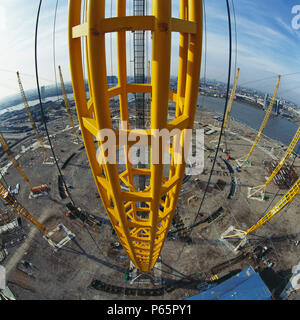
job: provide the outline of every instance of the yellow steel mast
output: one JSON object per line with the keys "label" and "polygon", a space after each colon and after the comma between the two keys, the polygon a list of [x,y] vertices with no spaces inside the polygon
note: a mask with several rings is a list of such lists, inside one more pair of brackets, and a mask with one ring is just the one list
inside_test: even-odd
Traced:
{"label": "yellow steel mast", "polygon": [[39,134],[34,120],[30,111],[30,110],[25,94],[22,83],[20,77],[19,72],[17,72],[17,77],[21,95],[22,97],[24,106],[29,119],[32,127],[35,133],[36,137],[42,148],[46,158],[47,154],[47,151],[43,142]]}
{"label": "yellow steel mast", "polygon": [[[97,136],[99,149],[103,155],[103,141],[98,137],[101,129],[112,129],[109,99],[119,95],[121,122],[128,122],[128,93],[148,93],[152,94],[151,111],[151,128],[143,133],[148,141],[148,148],[153,149],[151,137],[156,138],[154,130],[178,129],[181,134],[174,137],[175,141],[180,139],[182,147],[190,145],[183,138],[185,130],[193,128],[199,86],[202,43],[202,0],[180,0],[180,18],[171,18],[171,0],[151,0],[151,15],[143,16],[126,16],[126,0],[116,0],[117,11],[116,17],[105,18],[105,1],[88,0],[85,23],[81,24],[81,0],[69,0],[69,51],[71,72],[75,102],[82,135],[94,179],[111,222],[123,246],[134,265],[142,272],[147,272],[153,268],[160,254],[169,229],[177,202],[185,170],[185,158],[180,165],[174,162],[175,154],[173,149],[169,178],[163,176],[163,157],[159,156],[158,163],[150,162],[150,168],[134,168],[129,160],[128,147],[125,147],[126,170],[119,174],[117,164],[107,162],[99,165],[94,139]],[[127,84],[126,49],[126,31],[152,30],[151,84]],[[105,43],[105,33],[117,32],[118,86],[108,89],[107,79]],[[171,32],[180,32],[180,49],[178,73],[178,87],[177,92],[170,91]],[[87,43],[88,79],[90,90],[90,101],[86,101],[85,89],[83,75],[81,37],[86,37]],[[141,191],[136,190],[133,184],[133,175],[149,175],[150,185]],[[127,138],[129,134],[138,135],[141,130],[129,129],[123,126],[120,130],[114,130],[117,138],[115,148],[123,147],[124,143],[119,138],[122,132]],[[169,99],[176,102],[176,118],[168,123],[168,105]],[[159,151],[162,156],[162,139],[159,138]],[[121,182],[125,184],[129,191],[125,192],[121,188]],[[138,205],[143,202],[143,206]]]}
{"label": "yellow steel mast", "polygon": [[271,113],[276,97],[280,81],[281,76],[279,74],[276,86],[274,90],[273,96],[262,123],[257,135],[249,152],[247,155],[241,158],[236,160],[238,167],[241,167],[247,164],[251,164],[251,156],[257,143],[258,143],[265,128]]}
{"label": "yellow steel mast", "polygon": [[255,224],[246,231],[236,229],[232,226],[228,229],[222,234],[221,239],[239,238],[241,241],[235,249],[235,251],[237,250],[246,243],[248,235],[259,228],[274,217],[276,215],[290,203],[294,200],[295,197],[299,194],[300,190],[300,177],[295,184],[292,187],[278,203],[263,217]]}
{"label": "yellow steel mast", "polygon": [[276,175],[281,169],[282,167],[289,158],[298,142],[300,137],[300,127],[298,127],[297,131],[292,140],[283,157],[267,180],[264,184],[256,187],[248,188],[248,198],[250,198],[260,200],[264,200],[265,196],[265,192],[268,185],[273,179]]}
{"label": "yellow steel mast", "polygon": [[2,146],[4,151],[7,155],[9,159],[20,174],[27,183],[31,191],[32,186],[30,181],[25,173],[21,167],[18,162],[12,154],[8,145],[5,139],[2,134],[1,132],[0,135],[0,142]]}
{"label": "yellow steel mast", "polygon": [[61,66],[58,66],[60,79],[62,92],[65,104],[66,111],[68,115],[69,120],[72,127],[73,132],[78,141],[79,140],[74,123],[71,113],[69,101],[67,97],[67,96],[63,79],[62,71],[61,70]]}

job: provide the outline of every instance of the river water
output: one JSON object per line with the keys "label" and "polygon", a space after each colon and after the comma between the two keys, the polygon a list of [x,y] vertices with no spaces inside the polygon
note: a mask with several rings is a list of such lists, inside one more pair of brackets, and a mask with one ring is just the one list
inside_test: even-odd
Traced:
{"label": "river water", "polygon": [[[285,145],[289,145],[293,137],[297,130],[298,126],[284,118],[271,114],[263,134],[270,138],[281,142],[285,144]],[[230,117],[243,124],[244,124],[253,129],[258,130],[264,117],[265,113],[264,111],[248,105],[236,102],[234,102],[231,109]],[[225,100],[223,99],[204,96],[199,96],[198,100],[198,104],[206,109],[217,113],[223,116],[224,106]],[[19,105],[4,109],[0,111],[0,115],[7,112],[23,109],[24,108],[23,103]],[[39,103],[39,100],[29,101],[29,105],[31,106]],[[47,97],[45,101],[55,100],[58,98],[56,97]],[[73,101],[73,94],[68,94],[68,98]],[[297,150],[298,146],[297,144],[295,151]],[[299,144],[300,147],[300,141]]]}
{"label": "river water", "polygon": [[[284,118],[271,114],[263,134],[270,138],[281,142],[287,145],[289,145],[297,130],[298,126]],[[253,129],[259,130],[261,124],[263,120],[265,115],[264,111],[248,105],[236,102],[234,102],[231,111],[230,116],[237,121],[244,124]],[[198,104],[206,109],[223,115],[225,100],[223,99],[204,96],[199,96],[198,100]],[[295,149],[297,152],[298,144]]]}

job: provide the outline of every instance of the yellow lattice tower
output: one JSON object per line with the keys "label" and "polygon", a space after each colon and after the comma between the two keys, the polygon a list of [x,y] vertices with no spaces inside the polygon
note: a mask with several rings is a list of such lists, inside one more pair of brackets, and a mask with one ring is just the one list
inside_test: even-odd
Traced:
{"label": "yellow lattice tower", "polygon": [[[174,149],[178,142],[188,145],[184,138],[184,129],[193,129],[200,75],[202,40],[202,0],[180,0],[180,18],[171,18],[171,0],[151,0],[151,16],[126,16],[126,0],[117,0],[117,17],[105,18],[105,1],[89,0],[87,3],[84,23],[81,24],[81,0],[69,0],[69,49],[71,73],[76,106],[83,139],[94,179],[111,222],[123,246],[134,265],[142,272],[147,272],[153,268],[159,256],[168,232],[177,202],[185,170],[185,161],[176,161]],[[180,134],[174,136],[171,154],[171,161],[168,178],[163,175],[164,164],[160,155],[157,163],[151,161],[150,168],[134,168],[129,158],[129,144],[124,146],[119,138],[121,134],[139,135],[140,131],[128,128],[123,124],[129,120],[128,109],[128,93],[139,93],[151,93],[151,129],[144,131],[152,155],[152,138],[157,138],[156,131],[164,129],[178,129]],[[127,84],[126,49],[126,31],[151,30],[152,34],[151,63],[151,84]],[[114,130],[116,137],[115,148],[124,148],[126,171],[119,173],[117,164],[107,163],[100,164],[97,160],[97,151],[93,140],[98,137],[99,154],[103,156],[103,142],[99,141],[99,130],[112,128],[109,99],[119,95],[120,105],[120,114],[122,126],[119,130]],[[111,32],[117,32],[118,86],[108,89],[107,81],[105,35]],[[170,91],[171,32],[180,32],[178,76],[177,92]],[[82,50],[81,37],[86,37],[88,79],[90,91],[90,101],[86,101],[82,61]],[[134,176],[147,175],[151,183],[142,191],[137,191],[133,184]],[[169,99],[176,102],[176,118],[168,123],[168,105]],[[159,154],[162,155],[163,143],[159,137]],[[125,192],[121,187],[122,182],[129,190]]]}

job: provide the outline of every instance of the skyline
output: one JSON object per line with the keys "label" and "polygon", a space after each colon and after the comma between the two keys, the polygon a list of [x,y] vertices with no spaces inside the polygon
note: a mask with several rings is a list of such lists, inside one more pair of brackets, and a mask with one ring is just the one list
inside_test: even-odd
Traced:
{"label": "skyline", "polygon": [[[298,43],[300,39],[300,30],[293,29],[292,21],[295,16],[292,12],[292,8],[298,4],[294,1],[277,0],[275,5],[273,0],[257,1],[238,0],[234,1],[235,13],[231,10],[232,33],[233,39],[231,85],[235,75],[235,66],[241,69],[239,81],[240,87],[245,83],[248,87],[271,93],[274,90],[277,74],[288,75],[282,77],[278,95],[300,105],[300,63],[297,58]],[[0,68],[0,100],[6,97],[19,92],[16,71],[20,72],[25,91],[36,88],[34,61],[34,38],[36,15],[39,1],[33,0],[22,1],[18,0],[12,0],[0,5],[0,33],[2,41],[2,46]],[[228,23],[226,5],[226,1],[212,0],[205,2],[206,20],[207,50],[205,55],[205,41],[203,41],[203,54],[201,74],[201,78],[214,79],[226,83],[228,68]],[[54,61],[53,52],[53,33],[54,15],[56,0],[44,0],[41,8],[38,38],[38,62],[40,81],[40,85],[55,85]],[[68,13],[68,0],[59,0],[56,20],[55,49],[56,70],[61,65],[65,82],[70,81],[70,74],[68,56],[67,21]],[[107,48],[107,69],[108,75],[116,75],[116,55],[110,51],[110,47],[115,47],[116,40],[114,36],[108,35],[106,40]],[[178,34],[173,34],[172,39],[172,53],[171,76],[176,76],[178,59]],[[127,49],[128,72],[131,76],[134,68],[130,61],[132,56],[132,36],[128,32]],[[106,1],[106,16],[110,16],[110,10],[115,14],[115,0],[112,0],[112,8],[111,1]],[[178,1],[173,1],[172,15],[178,17]],[[235,48],[236,38],[234,20],[235,16],[237,33],[237,53]],[[150,57],[150,45],[148,45],[146,56]],[[148,31],[145,38],[151,38]],[[128,5],[128,13],[132,9]],[[59,83],[58,73],[55,74]],[[149,0],[146,1],[149,9]]]}

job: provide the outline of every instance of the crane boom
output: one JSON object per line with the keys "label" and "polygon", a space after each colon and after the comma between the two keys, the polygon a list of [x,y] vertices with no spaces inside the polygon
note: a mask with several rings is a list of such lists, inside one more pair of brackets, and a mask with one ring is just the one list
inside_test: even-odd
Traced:
{"label": "crane boom", "polygon": [[30,110],[25,94],[22,83],[20,77],[19,72],[17,72],[17,77],[21,95],[22,97],[24,106],[29,119],[32,127],[35,133],[36,137],[42,148],[45,154],[46,157],[47,155],[47,151],[43,142],[39,134],[34,120],[30,111]]}
{"label": "crane boom", "polygon": [[240,69],[238,67],[237,70],[234,84],[233,88],[231,92],[230,98],[227,109],[224,119],[224,121],[222,133],[224,133],[228,120],[230,112],[231,112],[232,105],[234,100],[237,86],[239,74]]}
{"label": "crane boom", "polygon": [[77,139],[78,139],[78,136],[75,127],[73,119],[71,114],[69,100],[68,100],[65,88],[63,77],[62,75],[61,66],[58,66],[59,70],[59,74],[60,78],[62,92],[64,99],[66,109],[73,132]]}
{"label": "crane boom", "polygon": [[32,223],[37,227],[44,232],[48,231],[47,230],[46,227],[45,227],[34,218],[17,200],[13,195],[9,193],[9,192],[0,181],[0,197],[8,204],[19,214]]}
{"label": "crane boom", "polygon": [[5,139],[2,134],[1,132],[0,134],[0,142],[2,146],[4,151],[7,155],[9,159],[17,170],[27,183],[31,190],[31,184],[29,179],[21,167],[18,162],[12,154],[8,145]]}
{"label": "crane boom", "polygon": [[252,154],[255,147],[259,141],[264,130],[269,119],[276,97],[279,86],[281,76],[279,74],[278,77],[275,89],[274,90],[273,96],[261,125],[257,135],[248,154],[244,157],[240,159],[236,160],[237,163],[240,168],[243,164],[243,163],[248,162]]}

